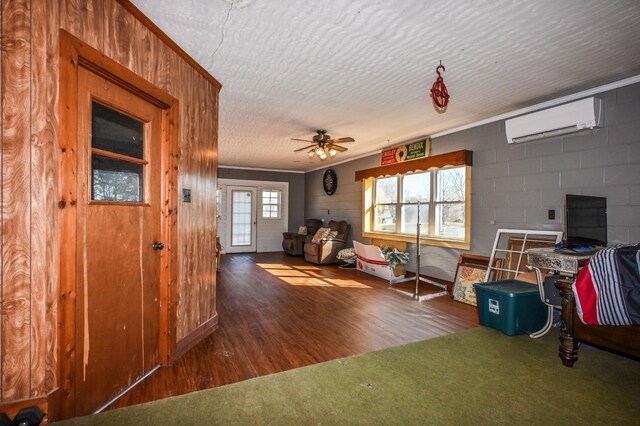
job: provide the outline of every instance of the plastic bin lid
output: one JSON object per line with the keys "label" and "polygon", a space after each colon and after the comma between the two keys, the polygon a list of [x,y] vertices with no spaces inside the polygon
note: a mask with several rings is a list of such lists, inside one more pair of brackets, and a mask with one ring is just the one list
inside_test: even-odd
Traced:
{"label": "plastic bin lid", "polygon": [[475,288],[494,293],[508,294],[513,297],[516,294],[525,294],[532,293],[539,294],[538,286],[533,284],[517,280],[505,280],[499,281],[473,284]]}

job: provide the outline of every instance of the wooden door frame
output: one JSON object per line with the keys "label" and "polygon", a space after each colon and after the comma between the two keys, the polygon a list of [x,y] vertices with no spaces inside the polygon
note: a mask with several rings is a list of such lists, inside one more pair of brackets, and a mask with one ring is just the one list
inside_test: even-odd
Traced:
{"label": "wooden door frame", "polygon": [[161,159],[161,236],[166,249],[161,252],[160,270],[159,359],[161,364],[168,365],[175,359],[177,319],[176,315],[177,287],[177,189],[179,148],[178,141],[178,100],[64,30],[59,31],[59,190],[58,206],[60,210],[60,258],[58,316],[58,388],[49,395],[50,419],[68,418],[75,415],[76,405],[76,349],[75,345],[76,315],[76,303],[77,207],[78,191],[76,177],[79,140],[78,127],[78,67],[82,67],[104,78],[156,106],[162,110]]}

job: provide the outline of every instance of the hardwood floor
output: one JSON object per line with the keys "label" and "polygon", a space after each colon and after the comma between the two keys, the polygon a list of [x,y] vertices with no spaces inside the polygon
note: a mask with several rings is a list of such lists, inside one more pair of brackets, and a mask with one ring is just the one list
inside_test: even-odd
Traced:
{"label": "hardwood floor", "polygon": [[[417,303],[399,289],[390,288],[386,281],[352,269],[340,269],[335,266],[317,266],[306,263],[302,257],[290,257],[280,253],[224,255],[217,283],[219,329],[169,367],[161,368],[109,407],[116,408],[223,385],[299,367],[452,333],[479,326],[475,307],[452,301],[448,295]],[[424,284],[423,293],[437,293],[440,289]],[[413,289],[413,283],[407,283],[406,290]]]}

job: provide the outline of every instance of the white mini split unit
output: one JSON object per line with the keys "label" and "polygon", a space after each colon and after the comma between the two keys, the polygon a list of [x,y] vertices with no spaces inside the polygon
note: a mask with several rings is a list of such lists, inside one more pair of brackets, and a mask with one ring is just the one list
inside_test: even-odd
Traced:
{"label": "white mini split unit", "polygon": [[505,121],[507,139],[509,144],[525,142],[567,134],[602,126],[602,100],[594,97],[584,99],[509,119]]}

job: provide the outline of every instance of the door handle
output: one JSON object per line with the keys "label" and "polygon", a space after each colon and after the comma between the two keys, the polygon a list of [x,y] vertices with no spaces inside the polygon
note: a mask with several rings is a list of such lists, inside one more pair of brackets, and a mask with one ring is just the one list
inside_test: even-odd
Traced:
{"label": "door handle", "polygon": [[164,246],[165,245],[161,242],[154,242],[152,245],[153,250],[157,251],[162,250],[163,250]]}

